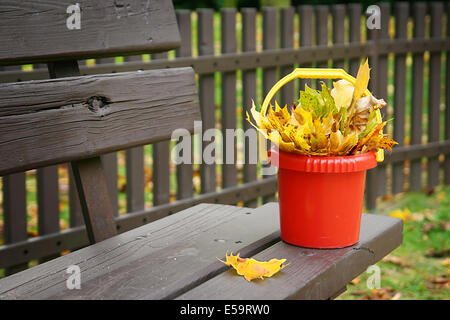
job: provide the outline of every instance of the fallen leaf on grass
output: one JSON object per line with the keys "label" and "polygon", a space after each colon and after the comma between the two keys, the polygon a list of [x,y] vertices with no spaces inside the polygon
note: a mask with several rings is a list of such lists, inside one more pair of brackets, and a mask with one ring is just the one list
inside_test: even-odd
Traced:
{"label": "fallen leaf on grass", "polygon": [[388,255],[381,260],[388,263],[391,263],[406,268],[411,266],[405,259],[397,256],[392,255]]}
{"label": "fallen leaf on grass", "polygon": [[219,260],[228,266],[232,266],[236,270],[239,275],[243,275],[246,280],[250,281],[258,278],[263,279],[263,277],[270,277],[286,266],[282,264],[287,260],[285,259],[271,259],[270,261],[262,262],[258,261],[254,259],[246,258],[241,258],[238,253],[236,256],[231,253],[230,255],[226,254],[226,261]]}
{"label": "fallen leaf on grass", "polygon": [[450,256],[450,249],[446,249],[440,250],[429,249],[426,254],[426,257],[430,257],[437,258],[447,257]]}
{"label": "fallen leaf on grass", "polygon": [[352,280],[350,282],[351,285],[355,285],[359,283],[360,281],[359,277],[357,277]]}
{"label": "fallen leaf on grass", "polygon": [[390,212],[390,216],[393,217],[402,219],[405,222],[409,221],[413,218],[412,217],[410,210],[407,208],[403,209],[397,209]]}
{"label": "fallen leaf on grass", "polygon": [[400,293],[396,292],[390,287],[381,287],[383,288],[376,289],[372,289],[369,294],[363,295],[365,296],[359,299],[361,300],[397,300],[401,297]]}
{"label": "fallen leaf on grass", "polygon": [[428,286],[431,289],[446,289],[446,290],[450,289],[450,278],[446,275],[439,275],[437,276],[432,278]]}
{"label": "fallen leaf on grass", "polygon": [[450,266],[450,258],[448,258],[444,259],[441,263],[441,265],[446,266]]}

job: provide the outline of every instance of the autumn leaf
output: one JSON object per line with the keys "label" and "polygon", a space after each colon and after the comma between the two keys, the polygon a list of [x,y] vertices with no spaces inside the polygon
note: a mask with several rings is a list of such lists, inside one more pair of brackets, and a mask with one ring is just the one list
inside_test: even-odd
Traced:
{"label": "autumn leaf", "polygon": [[331,91],[327,88],[326,83],[322,82],[320,90],[312,89],[306,85],[304,90],[300,92],[300,98],[297,105],[280,107],[276,101],[274,106],[270,105],[265,114],[252,101],[252,107],[247,114],[247,120],[258,132],[258,139],[261,161],[267,161],[266,143],[265,139],[270,140],[282,151],[301,155],[322,156],[341,156],[361,154],[374,150],[387,149],[391,150],[396,142],[383,135],[382,131],[387,122],[380,122],[377,110],[386,104],[383,99],[378,99],[370,95],[364,96],[370,76],[370,70],[367,61],[360,68],[354,85],[347,81],[341,80],[334,82],[334,87]]}
{"label": "autumn leaf", "polygon": [[251,281],[254,279],[262,279],[265,277],[270,277],[285,267],[284,262],[285,264],[286,259],[272,259],[268,261],[262,262],[249,258],[240,258],[239,253],[236,255],[226,253],[226,261],[219,260],[228,266],[232,266],[236,270],[238,274],[243,276],[247,281]]}
{"label": "autumn leaf", "polygon": [[402,219],[405,222],[409,221],[413,218],[412,217],[410,210],[407,208],[403,209],[397,209],[390,212],[390,216],[393,217]]}

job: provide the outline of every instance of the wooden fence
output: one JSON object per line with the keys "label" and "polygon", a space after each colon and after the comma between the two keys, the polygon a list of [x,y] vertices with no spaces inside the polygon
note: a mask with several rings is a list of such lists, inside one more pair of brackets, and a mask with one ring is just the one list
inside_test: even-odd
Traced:
{"label": "wooden fence", "polygon": [[[94,66],[90,61],[80,67],[82,75],[187,66],[192,66],[197,73],[202,117],[202,129],[215,128],[225,129],[250,128],[244,116],[253,99],[260,104],[264,95],[279,78],[297,66],[340,67],[355,75],[362,58],[368,57],[372,69],[370,89],[378,97],[387,99],[389,106],[382,111],[385,118],[394,118],[386,129],[400,145],[386,153],[384,163],[368,172],[366,187],[366,209],[374,209],[378,197],[450,183],[450,73],[449,4],[437,2],[432,4],[418,3],[410,4],[401,2],[391,6],[381,2],[381,29],[367,30],[366,15],[359,4],[324,6],[303,6],[280,9],[263,8],[261,12],[248,8],[240,10],[226,9],[216,13],[209,9],[200,9],[195,12],[180,10],[177,14],[183,44],[177,51],[163,54],[126,57],[120,64],[113,58],[97,60]],[[262,176],[259,165],[246,163],[242,165],[227,164],[171,165],[169,152],[174,142],[166,141],[102,156],[108,177],[118,231],[122,232],[150,222],[201,202],[210,202],[254,206],[276,199],[276,176]],[[71,181],[68,190],[61,189],[61,171],[68,165],[60,165],[2,177],[3,246],[0,246],[0,266],[9,274],[28,267],[29,262],[45,261],[66,251],[86,246],[88,242],[76,193]],[[45,65],[37,65],[30,71],[22,71],[20,67],[5,67],[0,73],[0,83],[49,78]],[[29,194],[26,183],[33,178],[37,189],[37,234],[30,234],[27,222]],[[290,104],[298,98],[298,90],[311,80],[299,80],[283,87],[277,98],[281,105]],[[60,230],[61,197],[69,197],[69,228]],[[246,158],[249,151],[241,135],[235,148]],[[126,209],[120,210],[119,202],[126,197]],[[126,183],[117,182],[125,175]],[[204,148],[210,141],[200,143]]]}

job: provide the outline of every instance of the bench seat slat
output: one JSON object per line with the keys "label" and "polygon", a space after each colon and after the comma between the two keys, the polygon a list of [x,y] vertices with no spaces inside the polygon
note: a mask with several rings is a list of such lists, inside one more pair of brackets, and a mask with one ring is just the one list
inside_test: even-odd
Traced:
{"label": "bench seat slat", "polygon": [[345,248],[329,250],[321,250],[296,247],[283,242],[279,242],[259,253],[253,258],[264,261],[274,258],[286,258],[289,265],[271,278],[249,282],[242,277],[236,276],[236,272],[231,269],[226,271],[180,296],[179,299],[275,299],[327,299],[331,297],[358,275],[362,273],[371,265],[378,261],[402,243],[402,231],[403,225],[400,219],[371,214],[363,214],[361,223],[360,240],[356,245]]}
{"label": "bench seat slat", "polygon": [[[181,42],[172,1],[162,0],[143,0],[111,1],[79,0],[75,2],[70,0],[51,0],[43,1],[21,0],[1,0],[0,5],[0,30],[9,30],[0,34],[0,64],[14,63],[19,64],[66,59],[80,59],[127,54],[136,54],[165,51],[177,48]],[[80,9],[79,15],[80,20],[79,29],[73,29],[76,13],[74,9],[68,7],[77,4]]]}
{"label": "bench seat slat", "polygon": [[135,146],[169,139],[174,129],[185,128],[192,132],[195,120],[201,119],[194,73],[192,68],[175,68],[171,69],[76,77],[6,84],[0,85],[0,154],[7,155],[0,163],[0,175],[63,162],[94,156]]}
{"label": "bench seat slat", "polygon": [[[268,204],[262,210],[212,204],[201,204],[196,206],[82,249],[14,275],[0,280],[0,299],[153,299],[174,298],[203,281],[225,270],[227,267],[215,258],[223,259],[227,250],[238,251],[243,255],[251,255],[275,243],[279,238],[278,212],[275,204]],[[81,268],[81,290],[68,290],[65,283],[69,276],[66,272],[67,267],[74,264]]]}

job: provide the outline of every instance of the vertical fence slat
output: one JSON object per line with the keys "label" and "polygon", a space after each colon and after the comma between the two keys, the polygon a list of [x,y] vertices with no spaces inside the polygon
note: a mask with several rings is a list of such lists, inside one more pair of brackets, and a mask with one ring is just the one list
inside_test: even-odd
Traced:
{"label": "vertical fence slat", "polygon": [[[361,21],[361,17],[362,5],[358,3],[353,3],[348,5],[349,17],[349,43],[357,43],[361,42],[361,27],[360,29]],[[360,63],[361,58],[353,58],[349,60],[349,73],[355,77],[357,73]]]}
{"label": "vertical fence slat", "polygon": [[[316,24],[315,22],[316,30],[316,46],[324,46],[328,45],[328,23],[329,7],[325,5],[319,5],[315,7],[316,19]],[[318,68],[328,68],[328,60],[320,61],[316,64]],[[317,89],[320,89],[322,81],[328,84],[329,81],[326,79],[317,79],[316,86]]]}
{"label": "vertical fence slat", "polygon": [[[405,138],[406,99],[406,54],[396,54],[394,62],[394,81],[395,85],[394,90],[394,140],[398,142],[398,146],[403,146]],[[409,15],[409,4],[405,2],[401,2],[395,4],[395,39],[407,39],[407,26]],[[404,177],[404,163],[400,162],[401,163],[394,163],[392,167],[392,192],[395,194],[403,191]]]}
{"label": "vertical fence slat", "polygon": [[[430,52],[429,67],[429,84],[428,115],[428,142],[432,142],[439,141],[440,129],[440,100],[441,78],[441,51]],[[431,25],[430,32],[430,37],[439,39],[442,35],[442,17],[443,7],[442,3],[431,3],[430,18]],[[427,167],[428,181],[427,180],[428,187],[436,187],[439,183],[439,164],[438,157],[432,157],[428,159]]]}
{"label": "vertical fence slat", "polygon": [[[236,137],[234,134],[236,127],[236,71],[222,72],[222,89],[221,91],[222,95],[221,100],[222,104],[221,109],[221,121],[223,144],[222,186],[224,188],[233,186],[237,184],[236,151]],[[236,53],[236,10],[233,8],[226,8],[221,10],[221,43],[222,53]],[[232,135],[227,135],[227,129],[233,129]]]}
{"label": "vertical fence slat", "polygon": [[[446,82],[445,87],[446,85],[445,102],[445,140],[450,140],[450,51],[446,51]],[[450,155],[446,155],[444,162],[444,184],[450,184]],[[447,2],[447,6],[446,10],[447,14],[447,35],[446,33],[447,38],[450,37],[450,2]]]}
{"label": "vertical fence slat", "polygon": [[[263,21],[263,49],[266,50],[277,49],[277,9],[273,7],[266,7],[262,9]],[[276,67],[268,67],[263,69],[263,96],[265,97],[274,84],[277,82],[278,78],[277,71],[278,71]],[[263,198],[263,203],[272,202],[275,200],[275,195],[270,195]],[[263,175],[263,178],[267,178],[272,177],[269,175]],[[273,104],[276,98],[277,100],[277,95],[272,101]]]}
{"label": "vertical fence slat", "polygon": [[[388,99],[388,57],[387,53],[382,55],[378,55],[377,64],[377,71],[376,86],[374,89],[374,94],[379,98]],[[381,14],[381,28],[378,32],[378,40],[385,40],[389,39],[389,28],[390,12],[391,8],[389,3],[379,3]],[[376,176],[377,196],[385,196],[387,193],[387,173],[385,165],[382,164],[376,167]],[[387,107],[381,109],[382,119],[387,120]]]}
{"label": "vertical fence slat", "polygon": [[[59,197],[58,174],[58,165],[46,167],[37,170],[37,192],[38,214],[38,235],[44,235],[58,232],[60,231],[59,216]],[[52,259],[60,255],[52,255],[39,260],[41,263]]]}
{"label": "vertical fence slat", "polygon": [[[206,130],[215,128],[215,92],[214,73],[199,76],[199,97],[202,121],[202,137]],[[198,51],[199,55],[214,55],[213,10],[211,9],[200,9],[197,11],[198,15]],[[201,193],[215,192],[216,188],[216,171],[215,163],[209,164],[202,162],[200,169],[201,173]],[[215,139],[213,138],[209,141],[202,141],[202,151],[211,143],[215,143]]]}
{"label": "vertical fence slat", "polygon": [[[181,41],[181,45],[176,51],[176,57],[187,57],[191,56],[192,52],[191,37],[192,37],[191,26],[191,10],[177,10],[176,15],[180,33]],[[193,180],[193,169],[192,164],[187,164],[183,163],[178,165],[176,169],[177,179],[177,199],[183,199],[190,198],[194,195]],[[192,161],[192,154],[191,159]]]}
{"label": "vertical fence slat", "polygon": [[[153,144],[153,204],[158,205],[168,203],[170,202],[170,163],[169,159],[170,147],[170,141],[161,141]],[[167,59],[167,51],[162,53],[152,54],[152,59]]]}
{"label": "vertical fence slat", "polygon": [[[252,52],[256,51],[256,8],[244,8],[241,10],[242,18],[242,52]],[[245,112],[249,113],[252,105],[252,100],[256,99],[256,69],[247,69],[242,72],[243,104],[243,126],[245,133],[249,130],[254,130],[252,126],[246,121]],[[244,154],[245,158],[244,169],[244,182],[249,182],[257,179],[257,165],[250,163],[251,156],[255,156],[253,147],[255,146],[250,143],[256,143],[244,137]],[[257,199],[255,199],[245,203],[245,206],[250,207],[257,207]]]}
{"label": "vertical fence slat", "polygon": [[[344,44],[345,40],[345,23],[346,9],[345,5],[342,4],[332,5],[333,25],[332,23],[333,44]],[[333,61],[333,68],[345,68],[345,60],[337,60]]]}
{"label": "vertical fence slat", "polygon": [[[300,38],[300,47],[308,47],[312,46],[313,42],[313,17],[314,11],[313,6],[309,5],[301,5],[298,7],[300,30],[299,34]],[[304,90],[305,85],[312,86],[312,79],[300,79],[300,90]],[[302,65],[302,67],[311,67],[312,65],[311,63]]]}
{"label": "vertical fence slat", "polygon": [[[281,48],[294,48],[294,17],[295,11],[293,7],[287,7],[281,9],[280,28],[280,44]],[[280,90],[281,93],[280,102],[282,108],[286,105],[290,106],[294,101],[294,82],[292,81],[283,86]],[[285,76],[293,71],[293,65],[288,65],[280,68],[280,78]]]}
{"label": "vertical fence slat", "polygon": [[[369,88],[374,95],[380,98],[387,99],[388,65],[387,55],[380,55],[378,49],[379,40],[384,40],[389,38],[390,5],[387,3],[383,3],[379,5],[380,7],[381,13],[380,29],[376,29],[368,30],[368,38],[372,41],[372,51],[370,56],[371,70],[371,80],[369,83]],[[368,170],[366,180],[365,201],[367,209],[371,210],[376,207],[376,200],[378,196],[384,196],[386,193],[386,166],[380,164],[375,168]],[[386,120],[386,108],[381,109],[382,117]],[[355,72],[356,77],[358,67],[354,66]]]}
{"label": "vertical fence slat", "polygon": [[126,203],[127,213],[143,210],[145,207],[145,182],[144,159],[144,147],[140,146],[126,150]]}
{"label": "vertical fence slat", "polygon": [[[27,240],[27,213],[26,190],[26,176],[25,172],[8,175],[3,177],[3,188],[4,228],[4,240],[5,244],[9,244]],[[6,276],[23,270],[28,267],[28,263],[22,263],[5,269]],[[25,256],[28,253],[24,252]]]}
{"label": "vertical fence slat", "polygon": [[[423,53],[416,53],[413,55],[412,76],[412,82],[411,121],[411,137],[410,141],[411,145],[422,143],[422,136],[423,132],[422,127],[423,103],[423,89],[424,67],[424,57]],[[415,3],[412,10],[413,20],[413,39],[423,39],[425,36],[425,25],[426,7],[425,3]],[[410,167],[410,190],[420,190],[422,187],[422,168],[421,159],[411,160]]]}

